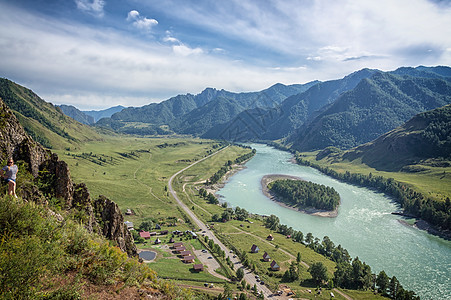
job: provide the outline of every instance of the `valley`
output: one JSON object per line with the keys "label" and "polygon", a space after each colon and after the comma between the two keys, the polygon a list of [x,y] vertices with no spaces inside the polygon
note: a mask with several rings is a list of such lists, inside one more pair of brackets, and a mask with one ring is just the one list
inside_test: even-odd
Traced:
{"label": "valley", "polygon": [[[172,295],[185,292],[174,287],[190,287],[185,295],[235,295],[242,297],[269,297],[273,292],[284,291],[306,299],[329,299],[332,293],[339,299],[375,299],[395,293],[414,300],[415,292],[423,298],[438,298],[451,292],[446,288],[448,275],[438,278],[436,274],[447,274],[448,242],[412,227],[415,219],[406,219],[392,214],[421,217],[418,227],[425,228],[424,220],[432,223],[431,232],[445,237],[450,223],[449,199],[451,185],[449,155],[450,67],[416,67],[387,72],[364,69],[337,80],[294,85],[277,84],[259,92],[237,93],[208,88],[198,95],[179,95],[162,102],[138,108],[114,107],[90,116],[72,107],[56,107],[44,101],[31,91],[6,79],[0,80],[0,95],[27,132],[58,156],[61,162],[47,150],[41,149],[43,161],[50,155],[52,162],[41,165],[27,149],[14,150],[16,156],[30,161],[38,186],[58,209],[76,210],[72,214],[90,228],[91,219],[84,217],[85,202],[97,198],[95,207],[102,210],[109,201],[120,208],[128,225],[135,228],[132,232],[138,250],[155,252],[156,258],[146,264],[156,271],[160,278],[174,280],[174,286],[161,283],[159,289],[170,289]],[[283,187],[291,201],[303,209],[302,199],[295,199],[294,194],[311,193],[306,199],[332,211],[333,219],[304,214],[273,202],[262,194],[261,180],[272,174],[304,179],[321,184],[292,192],[288,181]],[[367,185],[375,191],[336,181],[310,168],[294,164],[296,160],[352,184]],[[186,262],[171,245],[174,241],[182,243],[185,251],[196,254]],[[66,166],[68,176],[42,175],[50,169],[59,172],[57,166]],[[381,294],[373,291],[375,277],[392,286],[384,286]],[[84,122],[92,124],[94,116],[103,118],[91,126],[84,125],[63,114],[63,110]],[[68,185],[62,189],[51,186],[46,180]],[[97,213],[96,217],[102,216],[100,226],[110,226],[104,215]],[[192,264],[203,265],[204,271],[195,271]],[[417,276],[419,268],[426,267],[429,271]],[[30,188],[21,181],[20,193]],[[14,151],[3,144],[5,154]],[[317,197],[327,190],[331,196]],[[242,144],[251,140],[262,144]],[[81,185],[72,185],[71,177]],[[382,191],[395,198],[376,193]],[[7,136],[17,136],[8,131]],[[263,144],[273,145],[277,150]]]}

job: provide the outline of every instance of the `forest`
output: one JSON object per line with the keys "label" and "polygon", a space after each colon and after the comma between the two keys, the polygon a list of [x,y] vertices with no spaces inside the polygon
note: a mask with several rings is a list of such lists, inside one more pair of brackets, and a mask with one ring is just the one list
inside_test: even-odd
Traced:
{"label": "forest", "polygon": [[321,166],[310,162],[297,156],[296,160],[300,164],[311,166],[332,177],[352,184],[372,188],[385,193],[393,197],[401,206],[404,209],[404,213],[420,218],[443,230],[451,230],[451,200],[448,198],[443,202],[436,201],[428,197],[397,181],[392,178],[385,178],[381,176],[374,176],[370,173],[369,175],[351,173],[347,171],[344,173],[340,173],[330,168]]}
{"label": "forest", "polygon": [[[303,244],[318,253],[327,257],[336,263],[336,269],[333,277],[327,279],[330,286],[335,286],[348,289],[362,290],[366,290],[377,286],[378,291],[385,297],[393,299],[420,299],[413,291],[404,289],[403,287],[395,276],[390,277],[382,270],[377,275],[372,272],[371,267],[357,257],[353,259],[347,250],[340,245],[336,246],[334,242],[326,235],[322,241],[317,237],[315,237],[310,232],[305,235],[300,231],[295,230],[291,227],[280,223],[279,217],[272,215],[264,218],[264,226],[283,235],[290,235],[293,241]],[[297,280],[297,276],[294,277],[290,269],[284,275],[284,279],[289,282]],[[311,267],[317,264],[323,263],[314,263]]]}
{"label": "forest", "polygon": [[273,181],[267,187],[278,196],[282,202],[299,207],[313,207],[317,209],[328,210],[333,210],[340,204],[340,197],[337,191],[331,187],[301,180],[284,179]]}

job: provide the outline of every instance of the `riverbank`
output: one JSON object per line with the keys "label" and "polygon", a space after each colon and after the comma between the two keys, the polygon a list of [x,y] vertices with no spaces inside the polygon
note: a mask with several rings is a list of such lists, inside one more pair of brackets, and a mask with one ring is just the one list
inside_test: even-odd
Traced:
{"label": "riverbank", "polygon": [[338,207],[332,211],[327,211],[314,208],[311,207],[303,208],[294,207],[286,204],[278,199],[276,195],[269,190],[268,184],[276,180],[284,179],[299,180],[303,180],[302,178],[294,176],[289,175],[277,174],[271,174],[269,175],[265,175],[261,180],[261,185],[263,194],[270,199],[275,202],[284,207],[307,214],[315,216],[323,217],[334,218],[338,216]]}
{"label": "riverbank", "polygon": [[247,161],[244,162],[240,164],[238,164],[232,165],[232,169],[227,172],[226,173],[220,180],[218,183],[210,185],[205,185],[203,188],[208,192],[206,193],[211,193],[217,197],[216,193],[221,189],[224,187],[228,180],[230,178],[238,172],[246,168],[244,165]]}

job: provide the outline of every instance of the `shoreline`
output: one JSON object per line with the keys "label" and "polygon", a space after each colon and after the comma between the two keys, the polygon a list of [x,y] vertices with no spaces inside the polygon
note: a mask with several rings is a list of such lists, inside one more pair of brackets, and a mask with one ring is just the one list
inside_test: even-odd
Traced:
{"label": "shoreline", "polygon": [[302,208],[294,207],[284,203],[277,198],[267,187],[270,182],[281,179],[302,180],[302,178],[295,176],[290,175],[274,174],[264,175],[261,181],[261,185],[263,194],[271,200],[283,207],[303,213],[315,216],[323,217],[334,218],[338,216],[338,205],[335,210],[331,211],[322,210],[310,207],[311,208]]}
{"label": "shoreline", "polygon": [[220,198],[216,194],[220,189],[224,187],[228,180],[230,178],[238,172],[247,168],[244,164],[248,161],[247,160],[241,164],[238,164],[232,165],[232,169],[227,172],[226,173],[220,180],[218,183],[211,185],[205,185],[205,181],[203,186],[208,193],[212,193],[214,195],[218,198]]}

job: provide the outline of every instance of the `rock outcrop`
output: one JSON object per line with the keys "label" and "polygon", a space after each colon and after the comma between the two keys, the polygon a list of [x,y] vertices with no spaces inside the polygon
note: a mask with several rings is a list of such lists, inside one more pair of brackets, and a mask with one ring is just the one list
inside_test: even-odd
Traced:
{"label": "rock outcrop", "polygon": [[9,157],[13,157],[15,161],[24,161],[33,177],[45,183],[40,189],[31,182],[21,183],[18,180],[19,194],[25,200],[40,203],[45,203],[45,194],[64,200],[63,208],[67,210],[77,210],[83,213],[82,222],[88,231],[97,233],[115,242],[120,249],[132,257],[138,256],[137,249],[134,243],[132,235],[124,224],[124,218],[117,204],[102,195],[96,200],[92,200],[88,189],[84,183],[76,184],[72,181],[67,163],[60,160],[56,154],[49,151],[33,140],[26,132],[7,105],[0,99],[0,162],[5,161]]}
{"label": "rock outcrop", "polygon": [[0,97],[0,161],[5,161],[9,157],[13,157],[15,161],[22,160],[27,163],[33,176],[38,176],[39,166],[50,157],[50,152],[34,141],[26,132],[12,112]]}

